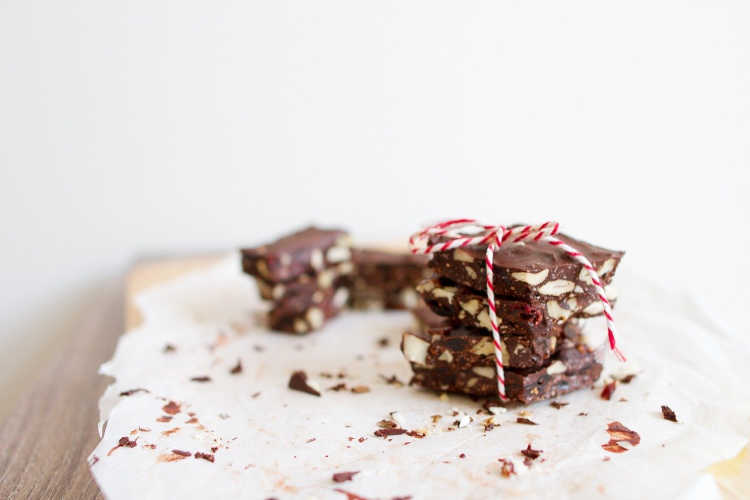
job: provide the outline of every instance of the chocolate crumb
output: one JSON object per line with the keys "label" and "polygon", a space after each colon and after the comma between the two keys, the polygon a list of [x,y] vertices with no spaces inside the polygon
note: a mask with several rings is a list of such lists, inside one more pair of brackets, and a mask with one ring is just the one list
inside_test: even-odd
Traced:
{"label": "chocolate crumb", "polygon": [[502,463],[501,470],[501,475],[507,478],[511,476],[516,474],[513,462],[505,459],[501,458],[497,460]]}
{"label": "chocolate crumb", "polygon": [[395,374],[390,376],[387,376],[380,374],[380,377],[384,379],[384,381],[389,385],[393,385],[402,386],[405,384],[399,380]]}
{"label": "chocolate crumb", "polygon": [[174,415],[180,412],[181,408],[179,404],[178,404],[173,401],[169,401],[167,404],[162,407],[162,410],[166,413],[170,415]]}
{"label": "chocolate crumb", "polygon": [[569,404],[569,402],[562,402],[554,401],[550,403],[551,404],[549,405],[558,410],[565,406]]}
{"label": "chocolate crumb", "polygon": [[580,412],[579,411],[578,416],[586,416],[589,414],[585,412]]}
{"label": "chocolate crumb", "polygon": [[537,423],[525,417],[518,417],[516,420],[517,423],[529,425],[538,425]]}
{"label": "chocolate crumb", "polygon": [[384,348],[388,346],[389,344],[390,343],[388,338],[387,337],[383,337],[378,340],[378,344],[379,346]]}
{"label": "chocolate crumb", "polygon": [[187,457],[192,455],[192,453],[187,451],[177,450],[179,449],[174,449],[173,448],[172,453],[183,456]]}
{"label": "chocolate crumb", "polygon": [[436,414],[431,416],[431,419],[433,423],[437,423],[442,417],[442,415]]}
{"label": "chocolate crumb", "polygon": [[415,430],[409,430],[407,433],[407,435],[420,439],[424,438],[426,434],[422,432]]}
{"label": "chocolate crumb", "polygon": [[621,382],[625,384],[628,384],[637,376],[634,374],[630,374],[620,379],[620,383]]}
{"label": "chocolate crumb", "polygon": [[357,441],[360,443],[363,443],[368,438],[363,437],[359,437]]}
{"label": "chocolate crumb", "polygon": [[290,389],[298,391],[303,392],[316,396],[320,397],[321,393],[315,388],[311,386],[308,382],[308,378],[305,372],[300,370],[293,372],[289,380],[288,385]]}
{"label": "chocolate crumb", "polygon": [[628,398],[622,397],[617,400],[620,402],[626,402],[629,400],[627,399]]}
{"label": "chocolate crumb", "polygon": [[603,457],[602,461],[606,462],[611,460],[611,457],[607,456],[605,457]]}
{"label": "chocolate crumb", "polygon": [[640,441],[640,437],[638,433],[629,429],[619,422],[615,421],[608,424],[607,432],[610,434],[610,439],[608,443],[601,445],[604,450],[614,453],[621,453],[627,451],[627,449],[619,444],[621,441],[625,441],[634,446],[638,445]]}
{"label": "chocolate crumb", "polygon": [[154,444],[144,444],[143,447],[145,448],[152,449],[156,449],[156,445]]}
{"label": "chocolate crumb", "polygon": [[678,422],[675,412],[669,407],[665,405],[662,405],[661,408],[662,415],[664,419],[673,422]]}
{"label": "chocolate crumb", "polygon": [[385,428],[374,431],[374,435],[378,437],[383,437],[403,434],[407,432],[407,430],[402,428]]}
{"label": "chocolate crumb", "polygon": [[346,390],[347,388],[346,383],[342,382],[343,383],[339,383],[329,388],[329,390],[338,392],[339,391]]}
{"label": "chocolate crumb", "polygon": [[168,415],[164,415],[159,417],[155,420],[158,422],[170,422],[172,418],[172,416]]}
{"label": "chocolate crumb", "polygon": [[123,436],[118,440],[118,444],[108,451],[107,456],[109,456],[117,449],[121,447],[127,447],[132,448],[137,445],[136,440],[131,441],[127,436]]}
{"label": "chocolate crumb", "polygon": [[317,438],[313,437],[306,440],[306,443],[311,443],[317,440],[315,439]]}
{"label": "chocolate crumb", "polygon": [[531,444],[528,444],[526,449],[521,450],[521,453],[526,457],[532,460],[534,460],[540,456],[543,451],[544,450],[536,450],[531,448]]}
{"label": "chocolate crumb", "polygon": [[253,348],[254,351],[259,352],[263,352],[265,349],[265,347],[261,345],[254,345]]}
{"label": "chocolate crumb", "polygon": [[163,348],[163,353],[171,353],[176,351],[176,347],[174,345],[167,343]]}
{"label": "chocolate crumb", "polygon": [[242,371],[242,364],[240,359],[238,359],[236,364],[235,366],[231,368],[229,373],[233,375],[240,374]]}
{"label": "chocolate crumb", "polygon": [[217,453],[216,452],[219,448],[216,446],[212,447],[211,446],[211,450],[213,453]]}
{"label": "chocolate crumb", "polygon": [[461,453],[460,455],[459,453],[459,458],[463,459],[466,458],[466,454],[465,453]]}
{"label": "chocolate crumb", "polygon": [[363,385],[359,385],[351,388],[351,392],[357,394],[370,392],[370,388],[367,386]]}
{"label": "chocolate crumb", "polygon": [[120,392],[119,396],[123,397],[126,396],[130,396],[139,392],[144,392],[148,393],[151,392],[144,388],[135,388],[137,389],[132,389]]}
{"label": "chocolate crumb", "polygon": [[187,424],[192,424],[197,423],[199,422],[197,418],[196,417],[192,417],[186,421],[184,422]]}
{"label": "chocolate crumb", "polygon": [[606,400],[610,400],[612,395],[614,392],[616,388],[616,382],[614,379],[613,381],[605,385],[600,395],[602,399]]}
{"label": "chocolate crumb", "polygon": [[527,467],[531,467],[531,466],[533,463],[533,459],[532,459],[528,457],[524,457],[523,462],[523,464]]}
{"label": "chocolate crumb", "polygon": [[203,459],[212,463],[214,463],[214,455],[212,454],[200,452],[196,452],[194,456],[195,459]]}
{"label": "chocolate crumb", "polygon": [[348,472],[342,472],[334,473],[332,477],[333,481],[338,483],[352,480],[353,476],[359,473],[359,471],[352,471]]}
{"label": "chocolate crumb", "polygon": [[190,381],[196,382],[203,383],[212,381],[210,380],[212,379],[208,376],[202,375],[201,376],[197,376],[191,377]]}

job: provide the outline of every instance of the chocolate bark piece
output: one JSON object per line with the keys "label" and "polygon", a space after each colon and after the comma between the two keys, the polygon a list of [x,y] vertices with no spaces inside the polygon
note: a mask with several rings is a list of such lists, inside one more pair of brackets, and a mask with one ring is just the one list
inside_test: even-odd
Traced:
{"label": "chocolate bark piece", "polygon": [[[486,362],[491,370],[494,357],[494,347],[492,337],[481,329],[459,326],[432,327],[423,331],[405,332],[402,338],[402,349],[408,361],[421,365],[453,371],[471,370],[474,366],[483,366]],[[542,366],[556,351],[558,340],[557,336],[541,336],[533,337],[517,335],[500,335],[503,357],[503,364],[508,367],[525,368]]]}
{"label": "chocolate bark piece", "polygon": [[[602,312],[601,302],[596,302],[597,293],[589,274],[580,263],[567,255],[562,248],[539,241],[528,240],[517,244],[508,243],[495,250],[493,257],[494,271],[493,285],[496,296],[519,299],[537,298],[540,302],[554,299],[561,303],[574,298],[581,304],[590,304],[587,314],[598,314]],[[429,265],[440,276],[480,291],[486,289],[486,272],[485,265],[486,247],[468,246],[434,254]],[[559,233],[556,237],[575,248],[588,258],[597,271],[604,285],[609,285],[625,252],[611,250],[593,245]],[[446,241],[445,237],[431,238],[430,243]],[[614,294],[614,290],[609,287],[608,296]]]}
{"label": "chocolate bark piece", "polygon": [[280,299],[275,301],[268,314],[268,324],[271,329],[290,333],[303,334],[320,329],[326,321],[337,315],[346,304],[349,294],[348,288],[344,286],[333,286],[329,288],[319,288],[314,285],[310,288],[300,287],[289,289]]}
{"label": "chocolate bark piece", "polygon": [[[544,300],[534,297],[523,300],[497,296],[495,301],[499,333],[506,334],[536,336],[556,336],[565,322],[573,316],[584,317],[593,316],[584,311],[600,310],[590,305],[600,305],[599,299],[586,295],[581,302],[574,295],[562,300],[555,297]],[[417,286],[417,290],[427,305],[436,313],[450,318],[455,323],[484,329],[491,332],[489,310],[485,293],[451,281],[445,278],[432,278],[423,281]]]}
{"label": "chocolate bark piece", "polygon": [[350,275],[353,269],[352,262],[346,261],[326,268],[315,273],[309,273],[303,274],[290,281],[275,283],[256,276],[255,278],[261,298],[266,300],[277,301],[282,300],[288,296],[311,295],[320,290],[324,291],[328,289],[336,287],[349,286],[350,282]]}
{"label": "chocolate bark piece", "polygon": [[[539,400],[550,399],[584,387],[589,387],[601,374],[602,366],[597,359],[597,352],[584,344],[565,339],[558,352],[543,367],[522,369],[505,368],[506,394],[510,400],[526,404]],[[432,366],[411,362],[414,373],[411,383],[436,391],[451,392],[480,396],[494,396],[497,392],[497,382],[495,376],[494,353],[480,359],[473,365],[458,370],[443,366]]]}
{"label": "chocolate bark piece", "polygon": [[418,299],[415,289],[416,285],[428,274],[432,274],[427,265],[429,258],[424,255],[414,255],[407,251],[390,250],[379,248],[352,248],[352,260],[355,270],[352,280],[352,292],[351,303],[352,307],[360,309],[408,309],[416,306]]}
{"label": "chocolate bark piece", "polygon": [[350,237],[345,231],[337,229],[323,229],[312,226],[280,238],[272,243],[254,248],[241,249],[243,270],[247,273],[273,283],[288,281],[306,273],[314,273],[332,265],[351,260]]}

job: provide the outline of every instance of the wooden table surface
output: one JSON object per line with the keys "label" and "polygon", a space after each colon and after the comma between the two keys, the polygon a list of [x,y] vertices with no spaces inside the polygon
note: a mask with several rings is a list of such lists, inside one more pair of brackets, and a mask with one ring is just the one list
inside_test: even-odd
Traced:
{"label": "wooden table surface", "polygon": [[[53,498],[68,498],[83,499],[103,497],[89,472],[86,459],[97,443],[98,401],[111,379],[97,375],[98,366],[111,357],[118,337],[125,330],[137,326],[142,319],[133,304],[133,297],[138,292],[191,271],[207,267],[217,261],[216,257],[173,259],[148,262],[135,266],[126,278],[124,293],[101,297],[80,320],[80,325],[75,334],[61,344],[52,358],[39,363],[39,376],[28,388],[0,427],[0,499]],[[750,449],[746,448],[735,458],[710,467],[727,498],[750,498]]]}

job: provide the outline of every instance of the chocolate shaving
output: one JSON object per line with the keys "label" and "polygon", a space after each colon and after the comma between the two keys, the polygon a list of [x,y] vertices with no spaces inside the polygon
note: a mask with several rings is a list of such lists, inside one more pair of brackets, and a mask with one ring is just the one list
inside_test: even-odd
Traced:
{"label": "chocolate shaving", "polygon": [[402,428],[385,428],[374,431],[374,435],[378,437],[385,437],[394,435],[398,435],[402,434],[407,433],[407,430]]}
{"label": "chocolate shaving", "polygon": [[214,463],[214,455],[212,454],[200,452],[196,452],[194,456],[195,459],[201,459]]}
{"label": "chocolate shaving", "polygon": [[332,477],[333,481],[338,483],[352,480],[353,476],[359,473],[359,471],[352,471],[348,472],[342,472],[334,473]]}
{"label": "chocolate shaving", "polygon": [[168,415],[163,415],[165,416],[161,416],[156,419],[157,422],[170,422],[172,418],[172,416]]}
{"label": "chocolate shaving", "polygon": [[366,498],[339,488],[335,488],[334,491],[341,493],[347,496],[347,500],[369,500]]}
{"label": "chocolate shaving", "polygon": [[521,453],[526,457],[532,460],[534,460],[540,456],[543,451],[544,450],[536,450],[531,448],[531,444],[528,444],[526,449],[521,450]]}
{"label": "chocolate shaving", "polygon": [[370,392],[370,388],[367,386],[361,385],[359,385],[352,388],[351,387],[351,392],[357,394]]}
{"label": "chocolate shaving", "polygon": [[602,445],[602,448],[607,451],[614,453],[621,453],[627,451],[627,449],[618,444],[618,442],[614,440],[610,440],[609,442]]}
{"label": "chocolate shaving", "polygon": [[308,384],[308,378],[305,372],[300,370],[293,372],[289,380],[288,385],[290,389],[298,391],[303,392],[316,396],[320,397],[322,395],[319,391]]}
{"label": "chocolate shaving", "polygon": [[551,404],[549,405],[558,410],[565,406],[566,406],[570,403],[568,402],[562,402],[554,401],[550,403]]}
{"label": "chocolate shaving", "polygon": [[208,376],[202,375],[201,376],[197,376],[191,377],[190,381],[196,382],[203,383],[212,381],[210,380],[212,379]]}
{"label": "chocolate shaving", "polygon": [[239,358],[235,366],[231,368],[229,373],[233,375],[240,374],[242,371],[242,364],[240,359]]}
{"label": "chocolate shaving", "polygon": [[339,383],[329,388],[329,390],[338,392],[339,391],[346,390],[347,388],[346,383],[342,383]]}
{"label": "chocolate shaving", "polygon": [[516,420],[517,423],[529,425],[538,425],[537,423],[525,417],[518,417]]}
{"label": "chocolate shaving", "polygon": [[407,435],[420,439],[424,438],[426,434],[422,432],[414,430],[409,430],[407,433]]}
{"label": "chocolate shaving", "polygon": [[616,388],[616,381],[613,380],[613,381],[605,385],[600,395],[602,399],[606,400],[610,400],[612,395],[614,392]]}
{"label": "chocolate shaving", "polygon": [[673,422],[678,422],[675,412],[669,407],[665,405],[662,405],[661,408],[662,415],[664,419]]}
{"label": "chocolate shaving", "polygon": [[120,392],[119,396],[123,397],[126,396],[130,396],[139,392],[144,392],[148,393],[151,392],[144,388],[135,388],[137,389],[132,389]]}
{"label": "chocolate shaving", "polygon": [[172,453],[182,456],[187,457],[192,455],[192,453],[187,451],[177,450],[179,449],[174,449],[173,448]]}
{"label": "chocolate shaving", "polygon": [[623,441],[627,442],[634,446],[638,445],[640,441],[640,436],[636,432],[629,429],[619,422],[615,421],[608,424],[607,432],[610,434],[610,438],[609,442],[602,445],[602,448],[607,451],[614,453],[621,453],[626,451],[628,449],[618,444]]}
{"label": "chocolate shaving", "polygon": [[162,407],[162,410],[166,413],[170,415],[174,415],[180,412],[181,408],[179,404],[178,404],[173,401],[169,401],[167,404]]}

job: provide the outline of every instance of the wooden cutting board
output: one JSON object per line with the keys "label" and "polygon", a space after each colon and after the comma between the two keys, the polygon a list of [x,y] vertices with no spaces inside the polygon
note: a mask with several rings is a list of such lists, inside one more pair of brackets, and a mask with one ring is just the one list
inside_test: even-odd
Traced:
{"label": "wooden cutting board", "polygon": [[[98,366],[111,357],[118,338],[124,330],[138,326],[142,319],[133,301],[136,294],[148,288],[168,281],[184,274],[207,267],[216,262],[219,256],[149,261],[136,265],[126,277],[122,293],[102,296],[79,322],[79,326],[71,337],[58,342],[59,346],[53,356],[37,361],[39,377],[25,384],[22,396],[0,427],[0,498],[103,498],[90,474],[86,460],[98,441],[98,400],[110,381],[107,377],[97,375]],[[726,498],[750,498],[750,447],[746,447],[737,457],[714,465],[709,469],[719,483]]]}

